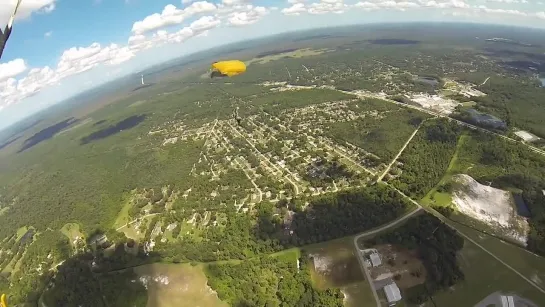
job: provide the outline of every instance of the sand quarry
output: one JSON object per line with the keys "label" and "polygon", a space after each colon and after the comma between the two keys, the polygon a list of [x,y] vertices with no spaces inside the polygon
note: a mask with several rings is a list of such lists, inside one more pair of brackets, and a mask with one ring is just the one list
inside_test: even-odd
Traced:
{"label": "sand quarry", "polygon": [[516,211],[513,198],[510,192],[484,185],[481,184],[468,175],[461,174],[453,176],[453,180],[461,186],[453,195],[452,201],[457,207],[460,212],[471,217],[479,220],[492,227],[501,229],[503,234],[525,245],[529,228],[528,223],[525,218],[518,215]]}

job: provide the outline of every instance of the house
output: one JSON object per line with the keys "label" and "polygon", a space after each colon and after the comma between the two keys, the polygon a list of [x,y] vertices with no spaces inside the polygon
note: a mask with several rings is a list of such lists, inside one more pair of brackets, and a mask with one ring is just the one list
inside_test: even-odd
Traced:
{"label": "house", "polygon": [[389,284],[384,287],[384,290],[387,300],[389,306],[394,306],[397,302],[401,300],[401,295],[400,290],[394,281],[393,283]]}
{"label": "house", "polygon": [[382,261],[381,263],[380,255],[379,254],[375,252],[376,253],[371,253],[369,256],[371,263],[373,267],[377,267],[381,265]]}

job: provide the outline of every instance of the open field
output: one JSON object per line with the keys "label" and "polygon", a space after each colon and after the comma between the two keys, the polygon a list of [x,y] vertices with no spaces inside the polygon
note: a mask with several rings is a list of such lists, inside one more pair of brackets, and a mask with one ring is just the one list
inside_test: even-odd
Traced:
{"label": "open field", "polygon": [[[448,291],[435,294],[433,300],[437,306],[472,306],[490,294],[496,291],[512,292],[531,300],[536,303],[545,301],[545,294],[538,291],[517,275],[511,271],[470,242],[465,241],[464,247],[458,255],[460,264],[465,276],[465,280],[454,286]],[[433,302],[429,302],[424,306],[434,306]]]}
{"label": "open field", "polygon": [[353,242],[353,236],[303,247],[303,253],[307,254],[313,259],[309,264],[309,268],[314,286],[320,289],[326,289],[332,287],[341,289],[345,296],[345,303],[347,307],[356,306],[373,306],[374,299],[370,288],[359,266]]}
{"label": "open field", "polygon": [[147,286],[148,294],[148,301],[146,307],[192,307],[196,306],[209,307],[222,307],[229,306],[219,300],[216,293],[208,287],[206,278],[200,266],[192,266],[188,264],[152,264],[133,269],[138,276],[138,281]]}
{"label": "open field", "polygon": [[473,227],[469,227],[463,224],[449,221],[450,224],[477,242],[495,255],[503,261],[507,263],[542,288],[545,289],[545,258],[544,258],[529,251],[520,246],[483,232]]}

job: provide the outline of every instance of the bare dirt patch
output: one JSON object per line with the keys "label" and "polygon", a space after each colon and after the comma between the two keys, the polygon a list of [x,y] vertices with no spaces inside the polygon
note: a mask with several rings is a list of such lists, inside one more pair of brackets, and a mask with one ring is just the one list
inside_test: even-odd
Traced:
{"label": "bare dirt patch", "polygon": [[379,245],[374,247],[382,257],[382,264],[377,267],[370,267],[370,273],[373,280],[377,281],[391,279],[395,281],[400,288],[409,288],[424,283],[426,276],[426,271],[422,263],[417,256],[416,251],[412,251],[399,247],[387,244],[388,245]]}
{"label": "bare dirt patch", "polygon": [[228,305],[220,301],[216,293],[208,286],[206,277],[199,266],[191,266],[188,264],[152,264],[136,268],[135,271],[139,276],[138,281],[142,283],[148,291],[148,300],[147,307],[193,307],[197,306],[206,307],[223,307]]}

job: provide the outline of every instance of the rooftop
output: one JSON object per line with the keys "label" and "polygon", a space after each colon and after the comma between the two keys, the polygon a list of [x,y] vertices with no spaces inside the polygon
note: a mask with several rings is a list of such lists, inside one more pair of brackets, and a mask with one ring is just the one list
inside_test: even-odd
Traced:
{"label": "rooftop", "polygon": [[401,295],[400,290],[396,284],[395,285],[395,282],[385,286],[384,289],[388,303],[393,303],[398,301],[401,300]]}

